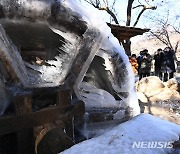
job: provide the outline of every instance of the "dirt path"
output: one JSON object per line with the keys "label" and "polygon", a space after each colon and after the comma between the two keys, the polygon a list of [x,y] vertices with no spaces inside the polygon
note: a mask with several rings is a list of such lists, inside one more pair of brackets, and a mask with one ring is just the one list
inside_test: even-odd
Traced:
{"label": "dirt path", "polygon": [[180,125],[180,100],[173,101],[171,100],[167,100],[167,101],[152,103],[151,102],[145,103],[140,102],[141,112],[142,113],[148,113],[161,118]]}

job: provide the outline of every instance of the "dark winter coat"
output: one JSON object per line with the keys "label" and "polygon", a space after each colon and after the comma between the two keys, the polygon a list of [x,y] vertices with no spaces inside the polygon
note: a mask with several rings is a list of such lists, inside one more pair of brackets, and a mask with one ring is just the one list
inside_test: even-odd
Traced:
{"label": "dark winter coat", "polygon": [[150,73],[151,69],[151,64],[152,58],[150,54],[147,54],[143,56],[141,61],[140,64],[139,73],[142,74]]}
{"label": "dark winter coat", "polygon": [[160,72],[162,63],[163,55],[163,53],[156,53],[154,56],[155,63],[154,64],[155,68],[155,72]]}
{"label": "dark winter coat", "polygon": [[139,55],[137,58],[138,67],[137,72],[138,70],[138,74],[140,74],[141,60],[142,62],[143,56],[144,55]]}
{"label": "dark winter coat", "polygon": [[174,57],[174,51],[170,50],[171,51],[165,51],[163,54],[162,59],[161,72],[166,73],[167,72],[168,73],[175,72],[175,68]]}

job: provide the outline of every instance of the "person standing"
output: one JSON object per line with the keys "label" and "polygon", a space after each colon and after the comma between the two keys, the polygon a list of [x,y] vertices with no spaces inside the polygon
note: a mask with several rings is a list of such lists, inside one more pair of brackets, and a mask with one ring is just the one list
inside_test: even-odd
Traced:
{"label": "person standing", "polygon": [[176,71],[175,69],[175,65],[174,61],[175,57],[174,49],[173,51],[170,47],[166,47],[164,50],[163,56],[162,59],[161,71],[163,75],[163,81],[165,82],[174,77],[174,72]]}
{"label": "person standing", "polygon": [[143,51],[140,51],[140,52],[136,59],[138,64],[138,70],[137,68],[138,74],[140,77],[140,70],[139,72],[141,64],[141,63],[143,56]]}
{"label": "person standing", "polygon": [[149,54],[147,49],[145,49],[144,51],[143,49],[142,58],[140,62],[139,75],[139,80],[144,77],[146,77],[150,76],[151,69],[151,65],[152,59],[151,55]]}
{"label": "person standing", "polygon": [[138,64],[136,58],[136,54],[132,54],[130,58],[129,59],[129,60],[131,64],[132,69],[135,75],[137,74]]}
{"label": "person standing", "polygon": [[155,61],[154,65],[155,71],[154,72],[155,76],[157,76],[162,80],[161,66],[162,64],[163,50],[160,48],[155,52],[154,57],[154,61]]}

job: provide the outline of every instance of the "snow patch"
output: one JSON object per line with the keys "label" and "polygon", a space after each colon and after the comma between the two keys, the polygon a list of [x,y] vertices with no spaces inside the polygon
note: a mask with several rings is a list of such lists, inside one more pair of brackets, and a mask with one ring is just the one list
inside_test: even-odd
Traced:
{"label": "snow patch", "polygon": [[161,119],[148,114],[141,114],[126,122],[116,127],[100,136],[83,142],[75,145],[69,149],[65,150],[66,151],[59,153],[62,154],[96,154],[117,154],[115,153],[126,154],[130,153],[137,154],[142,153],[149,154],[156,153],[156,154],[173,152],[171,148],[132,148],[133,142],[140,142],[138,141],[147,142],[173,142],[179,140],[180,132],[180,126],[170,122]]}

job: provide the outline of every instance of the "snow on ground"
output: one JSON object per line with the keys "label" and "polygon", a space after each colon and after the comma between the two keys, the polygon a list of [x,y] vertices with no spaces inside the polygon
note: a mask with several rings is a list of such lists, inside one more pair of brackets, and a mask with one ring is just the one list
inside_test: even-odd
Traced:
{"label": "snow on ground", "polygon": [[[171,152],[172,148],[159,148],[163,146],[168,142],[173,142],[177,140],[179,140],[180,132],[180,126],[170,122],[161,119],[148,114],[140,114],[132,119],[116,127],[100,136],[91,139],[75,145],[69,149],[68,149],[61,153],[62,154],[117,154],[143,154],[141,153],[148,154],[163,154]],[[142,148],[149,143],[156,143],[158,142],[158,146],[155,146],[158,148]],[[133,148],[133,142],[139,143],[137,142],[141,141],[145,144],[140,148],[136,148],[138,147]]]}

